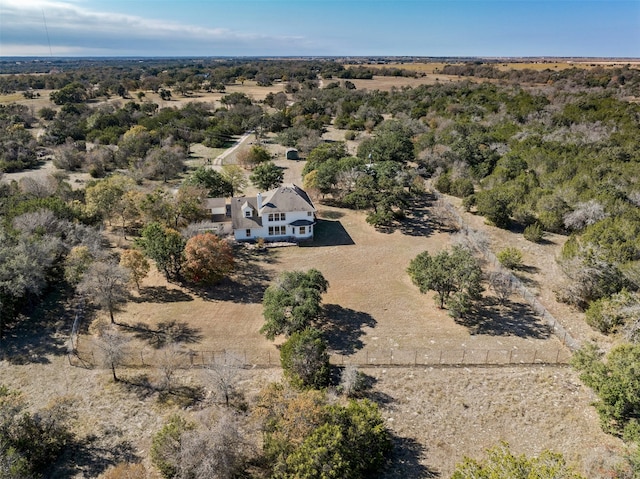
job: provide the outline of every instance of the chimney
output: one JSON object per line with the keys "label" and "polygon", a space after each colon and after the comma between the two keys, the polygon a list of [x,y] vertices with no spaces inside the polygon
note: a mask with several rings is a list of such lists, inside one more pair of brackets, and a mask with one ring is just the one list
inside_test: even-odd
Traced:
{"label": "chimney", "polygon": [[258,212],[261,210],[262,206],[262,196],[260,192],[258,192],[257,197],[257,206]]}

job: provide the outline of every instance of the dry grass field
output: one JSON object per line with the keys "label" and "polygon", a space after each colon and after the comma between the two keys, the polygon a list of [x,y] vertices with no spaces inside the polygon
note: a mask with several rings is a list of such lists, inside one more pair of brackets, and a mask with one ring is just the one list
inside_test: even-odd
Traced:
{"label": "dry grass field", "polygon": [[[621,458],[623,443],[601,431],[596,413],[590,404],[594,397],[568,365],[525,365],[536,358],[565,358],[570,354],[542,321],[516,295],[504,306],[497,305],[489,290],[472,321],[455,321],[436,307],[431,295],[421,295],[405,272],[410,260],[422,251],[436,252],[451,245],[453,232],[433,221],[431,203],[418,204],[403,226],[391,232],[377,232],[365,222],[365,213],[339,209],[317,203],[320,218],[313,244],[268,249],[264,252],[239,247],[236,273],[221,284],[204,292],[169,283],[155,271],[144,281],[140,293],[132,291],[132,299],[115,317],[120,324],[132,327],[136,352],[151,359],[164,339],[172,337],[193,351],[230,351],[249,362],[238,381],[248,401],[267,383],[281,379],[277,347],[260,335],[262,292],[282,270],[318,268],[331,284],[323,300],[330,347],[346,361],[373,364],[361,370],[371,378],[370,397],[378,402],[395,438],[396,454],[384,477],[389,478],[449,477],[454,467],[465,455],[475,457],[501,440],[508,441],[516,453],[535,454],[547,448],[563,453],[569,462],[591,479],[610,477],[605,470]],[[73,427],[86,446],[72,459],[75,469],[61,472],[58,477],[97,477],[108,465],[127,460],[148,461],[150,439],[169,415],[184,406],[178,400],[158,401],[158,394],[135,385],[153,380],[159,372],[153,367],[122,369],[119,374],[130,382],[114,384],[107,369],[71,366],[64,351],[73,315],[55,308],[44,313],[50,327],[32,324],[31,343],[9,338],[7,360],[0,360],[0,383],[22,390],[35,410],[60,397],[72,398],[77,419]],[[486,226],[482,218],[463,213],[466,222],[487,235],[494,251],[513,244],[523,251],[526,268],[518,273],[530,289],[578,340],[606,340],[588,329],[579,313],[556,302],[553,292],[561,280],[554,259],[565,238],[551,235],[540,245],[524,242],[516,234]],[[277,164],[285,169],[285,181],[301,184],[302,162],[283,160],[284,147],[268,144]],[[382,89],[402,86],[404,81],[430,81],[431,75],[421,79],[388,78],[354,81],[358,88]],[[204,385],[207,391],[210,379],[202,369],[181,369],[177,380],[184,386]],[[90,351],[95,324],[90,313],[81,328],[80,346]],[[257,99],[281,87],[259,88],[248,83],[237,88]],[[192,149],[194,167],[204,158],[217,156],[221,151],[196,147]],[[481,365],[491,357],[500,357],[511,353],[515,365]],[[219,101],[220,94],[166,102],[169,107],[184,101]],[[409,366],[417,356],[432,364],[425,366]],[[465,363],[456,366],[438,365],[436,357],[452,363]],[[343,139],[344,132],[331,130],[333,139]],[[253,140],[250,136],[239,148],[248,148]],[[374,366],[395,361],[404,366]],[[188,409],[193,410],[211,403],[207,400]],[[233,153],[224,162],[234,163]]]}

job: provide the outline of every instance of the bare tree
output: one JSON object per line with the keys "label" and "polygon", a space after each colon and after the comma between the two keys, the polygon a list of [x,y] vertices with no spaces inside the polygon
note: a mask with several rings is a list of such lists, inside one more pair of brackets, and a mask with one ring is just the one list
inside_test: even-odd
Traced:
{"label": "bare tree", "polygon": [[100,353],[100,359],[104,367],[110,368],[112,372],[113,380],[118,383],[119,379],[116,374],[116,368],[121,365],[127,353],[128,345],[130,338],[123,333],[114,326],[102,329],[96,343]]}
{"label": "bare tree", "polygon": [[511,274],[505,272],[497,271],[490,274],[489,280],[490,286],[498,299],[500,304],[504,305],[507,300],[513,292],[514,288],[513,279]]}
{"label": "bare tree", "polygon": [[176,371],[180,368],[181,364],[184,359],[185,353],[180,343],[171,342],[161,349],[156,356],[155,364],[160,374],[160,389],[165,390],[170,390],[174,385],[175,375]]}
{"label": "bare tree", "polygon": [[572,230],[580,230],[601,220],[608,216],[603,207],[600,203],[594,200],[583,203],[579,203],[573,211],[565,214],[563,219],[565,227]]}
{"label": "bare tree", "polygon": [[231,399],[237,394],[236,387],[243,362],[238,358],[225,352],[225,356],[217,361],[215,359],[206,367],[213,386],[215,395],[219,400],[224,401],[225,405],[229,406]]}
{"label": "bare tree", "polygon": [[186,431],[181,437],[181,447],[177,478],[186,479],[197,477],[216,479],[231,479],[239,472],[245,459],[250,456],[251,445],[247,443],[241,432],[240,419],[237,414],[227,409],[219,414],[216,418],[204,417],[198,429]]}
{"label": "bare tree", "polygon": [[359,371],[355,365],[347,365],[342,372],[340,383],[340,389],[345,396],[352,397],[365,388],[365,375]]}
{"label": "bare tree", "polygon": [[127,284],[129,280],[129,274],[127,270],[111,260],[106,262],[95,262],[91,265],[78,286],[78,292],[86,295],[88,300],[93,302],[103,309],[109,312],[111,323],[115,324],[114,313],[120,304],[126,302],[128,295]]}

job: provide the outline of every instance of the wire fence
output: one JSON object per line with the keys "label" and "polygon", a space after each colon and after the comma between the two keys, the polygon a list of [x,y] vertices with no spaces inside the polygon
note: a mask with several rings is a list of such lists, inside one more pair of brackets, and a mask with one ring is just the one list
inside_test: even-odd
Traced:
{"label": "wire fence", "polygon": [[[348,354],[333,352],[329,354],[329,360],[332,365],[339,366],[351,365],[361,367],[381,366],[396,367],[427,366],[497,366],[520,365],[565,365],[569,363],[572,354],[566,348],[510,349],[483,349],[461,348],[459,349],[366,349]],[[279,350],[271,349],[229,349],[214,351],[183,349],[158,349],[145,348],[137,350],[128,349],[119,356],[117,361],[119,366],[130,368],[161,368],[170,367],[182,369],[197,368],[225,365],[247,368],[272,368],[281,366]],[[69,354],[69,360],[72,365],[86,367],[99,367],[106,364],[101,348],[90,341],[81,341],[73,354]]]}
{"label": "wire fence", "polygon": [[447,201],[445,197],[433,188],[433,193],[438,203],[438,208],[445,211],[448,218],[459,225],[460,231],[467,240],[470,247],[474,249],[484,256],[485,260],[490,263],[495,270],[500,272],[508,277],[515,290],[548,325],[561,342],[572,351],[574,351],[580,348],[579,342],[575,339],[531,292],[526,287],[521,280],[510,271],[503,267],[489,247],[489,243],[486,239],[483,234],[472,228],[467,224],[453,205]]}

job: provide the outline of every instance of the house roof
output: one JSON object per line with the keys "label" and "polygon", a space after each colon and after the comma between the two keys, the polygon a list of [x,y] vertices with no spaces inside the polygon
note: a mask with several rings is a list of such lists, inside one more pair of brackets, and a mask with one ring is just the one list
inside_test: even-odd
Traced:
{"label": "house roof", "polygon": [[[279,187],[262,194],[262,207],[258,211],[257,197],[234,197],[231,201],[231,208],[232,224],[234,229],[249,229],[262,227],[262,220],[261,216],[265,214],[281,212],[285,213],[302,211],[307,212],[315,212],[316,210],[312,202],[306,192],[294,184],[284,184]],[[243,210],[248,207],[252,208],[254,212],[250,218],[244,217]]]}
{"label": "house roof", "polygon": [[[231,199],[231,209],[232,225],[233,229],[249,229],[262,227],[262,218],[256,214],[257,210],[257,199],[254,197],[235,197]],[[250,207],[253,211],[252,216],[248,218],[244,216],[243,211],[245,207]]]}
{"label": "house roof", "polygon": [[224,198],[205,198],[202,203],[204,208],[207,209],[213,209],[224,208],[226,205],[226,199]]}
{"label": "house roof", "polygon": [[311,200],[305,191],[294,184],[284,184],[279,187],[269,191],[263,195],[262,208],[259,210],[261,215],[265,213],[306,211],[315,212],[316,210]]}

